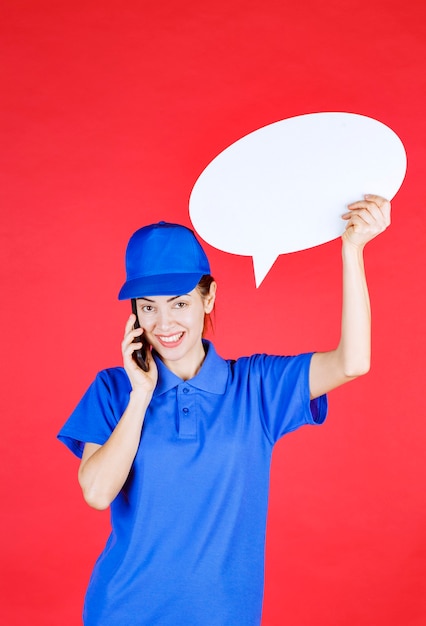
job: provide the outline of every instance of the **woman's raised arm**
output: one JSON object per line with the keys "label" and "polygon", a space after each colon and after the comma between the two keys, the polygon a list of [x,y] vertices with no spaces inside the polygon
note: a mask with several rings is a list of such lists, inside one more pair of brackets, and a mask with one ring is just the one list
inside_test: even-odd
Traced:
{"label": "woman's raised arm", "polygon": [[390,202],[377,195],[366,195],[364,199],[348,206],[349,211],[342,216],[347,222],[346,229],[342,237],[343,283],[343,302],[340,340],[337,349],[327,352],[315,353],[312,358],[310,370],[310,392],[313,399],[369,371],[371,352],[371,320],[370,303],[364,267],[363,251],[366,244],[386,229],[390,223]]}

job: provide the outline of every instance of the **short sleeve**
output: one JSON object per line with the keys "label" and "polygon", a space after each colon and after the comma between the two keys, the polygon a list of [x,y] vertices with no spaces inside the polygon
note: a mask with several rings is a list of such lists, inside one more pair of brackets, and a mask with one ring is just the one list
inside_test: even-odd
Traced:
{"label": "short sleeve", "polygon": [[295,356],[276,356],[258,355],[259,381],[260,397],[264,425],[271,441],[276,442],[279,438],[303,425],[308,424],[314,425],[323,423],[327,414],[327,399],[326,395],[310,400],[309,372],[312,353]]}
{"label": "short sleeve", "polygon": [[59,432],[57,436],[77,457],[81,458],[85,443],[90,442],[102,445],[107,441],[125,410],[128,404],[131,387],[126,373],[123,368],[111,368],[111,369],[100,371],[88,389],[71,415]]}

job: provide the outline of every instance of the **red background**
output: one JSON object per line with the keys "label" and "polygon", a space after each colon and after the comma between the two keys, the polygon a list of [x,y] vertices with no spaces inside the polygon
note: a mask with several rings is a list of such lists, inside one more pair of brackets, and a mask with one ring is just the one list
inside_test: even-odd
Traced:
{"label": "red background", "polygon": [[[2,408],[1,623],[13,625],[74,626],[80,622],[81,605],[88,576],[108,533],[108,514],[91,510],[83,503],[76,480],[77,463],[54,436],[98,370],[120,363],[120,339],[129,304],[117,302],[116,295],[123,278],[123,252],[130,233],[143,224],[163,219],[189,224],[188,199],[193,183],[209,161],[228,145],[252,130],[286,117],[320,111],[347,111],[371,116],[390,126],[403,139],[408,155],[407,177],[393,204],[393,227],[369,246],[366,254],[374,317],[373,368],[368,376],[330,394],[330,419],[322,429],[305,428],[281,441],[274,454],[268,529],[264,626],[415,626],[426,623],[425,556],[425,417],[423,407],[425,193],[424,189],[426,8],[422,0],[307,0],[290,4],[275,0],[243,0],[136,2],[77,0],[70,2],[6,0],[1,21],[3,138],[1,157],[2,395]],[[255,290],[251,259],[225,254],[206,245],[219,286],[214,341],[225,358],[258,351],[289,353],[333,348],[339,333],[340,295],[340,254],[338,241],[304,252],[280,257],[259,289]]]}

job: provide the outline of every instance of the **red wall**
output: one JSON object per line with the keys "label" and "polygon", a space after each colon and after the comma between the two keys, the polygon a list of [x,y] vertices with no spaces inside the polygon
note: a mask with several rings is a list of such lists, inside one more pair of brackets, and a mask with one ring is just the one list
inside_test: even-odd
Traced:
{"label": "red wall", "polygon": [[[11,625],[74,626],[79,623],[82,599],[92,565],[108,533],[108,514],[91,511],[82,501],[76,479],[77,463],[54,436],[99,368],[120,363],[120,341],[129,306],[115,298],[124,276],[123,253],[129,234],[143,224],[163,219],[189,224],[188,199],[195,180],[210,160],[232,142],[260,126],[295,115],[320,111],[350,111],[376,118],[396,130],[408,153],[407,178],[393,203],[393,227],[369,246],[366,254],[374,317],[373,368],[368,376],[330,394],[330,418],[322,429],[305,428],[281,441],[274,454],[268,533],[264,626],[415,626],[426,623],[425,556],[425,417],[423,407],[425,193],[424,189],[426,8],[421,0],[307,0],[290,4],[275,0],[243,0],[136,2],[77,0],[70,2],[6,0],[1,22],[3,55],[1,67],[3,135],[1,161],[2,388],[1,476],[2,480],[0,622]],[[340,287],[339,241],[279,258],[259,289],[255,290],[251,259],[225,254],[206,245],[219,286],[214,341],[223,357],[258,351],[290,353],[334,347],[339,331]]]}

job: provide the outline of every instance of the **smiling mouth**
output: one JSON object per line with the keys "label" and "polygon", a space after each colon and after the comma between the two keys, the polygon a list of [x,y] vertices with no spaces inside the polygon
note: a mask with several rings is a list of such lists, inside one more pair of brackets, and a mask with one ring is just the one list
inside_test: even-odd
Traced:
{"label": "smiling mouth", "polygon": [[158,336],[158,338],[162,343],[167,344],[171,344],[176,343],[182,338],[184,333],[182,332],[169,336]]}

